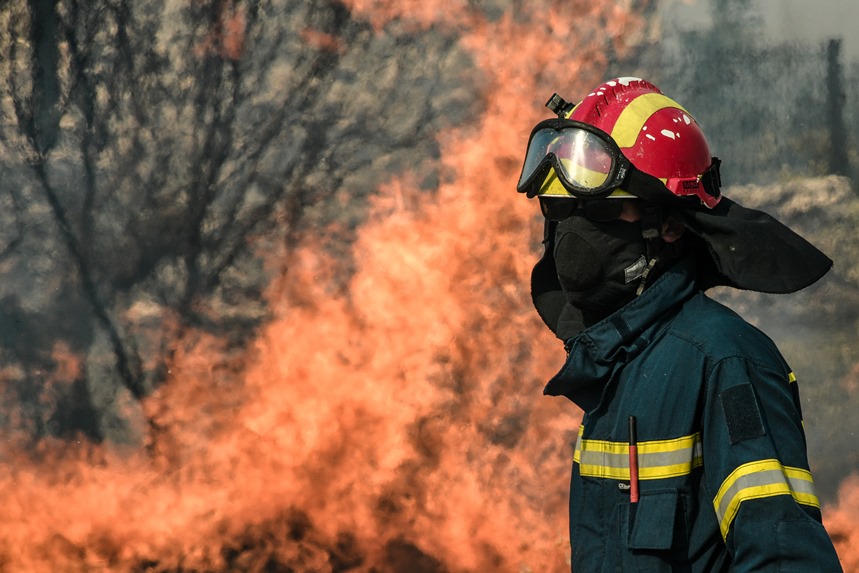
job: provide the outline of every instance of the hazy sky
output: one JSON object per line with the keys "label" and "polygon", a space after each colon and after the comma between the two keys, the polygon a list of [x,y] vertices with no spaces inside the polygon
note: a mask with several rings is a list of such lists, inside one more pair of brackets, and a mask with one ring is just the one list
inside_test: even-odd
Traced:
{"label": "hazy sky", "polygon": [[859,43],[856,39],[856,29],[859,24],[859,3],[855,0],[825,0],[816,2],[807,0],[758,0],[768,28],[768,34],[778,37],[788,37],[815,42],[821,42],[832,37],[841,37],[843,41],[844,54],[851,60],[859,59]]}
{"label": "hazy sky", "polygon": [[[757,7],[764,19],[764,34],[776,41],[799,42],[819,44],[831,38],[842,37],[844,56],[851,61],[859,61],[859,41],[856,37],[856,30],[859,25],[859,2],[853,0],[753,0],[752,5]],[[663,0],[661,7],[669,17],[676,17],[683,26],[697,22],[705,22],[709,19],[710,3],[706,0]]]}

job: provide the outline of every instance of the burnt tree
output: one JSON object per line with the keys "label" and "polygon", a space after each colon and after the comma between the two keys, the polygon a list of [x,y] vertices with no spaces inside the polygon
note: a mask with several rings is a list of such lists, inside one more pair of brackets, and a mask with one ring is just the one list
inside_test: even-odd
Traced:
{"label": "burnt tree", "polygon": [[[322,248],[341,250],[365,214],[365,201],[377,185],[404,168],[420,166],[428,190],[438,181],[436,132],[465,116],[473,106],[463,85],[473,66],[445,33],[395,30],[380,36],[336,0],[311,6],[293,2],[221,0],[174,3],[157,0],[10,0],[0,10],[0,251],[4,280],[0,286],[0,358],[3,362],[5,413],[0,423],[31,438],[85,434],[93,439],[136,440],[119,405],[137,402],[165,379],[170,356],[188,330],[208,332],[240,346],[249,340],[268,312],[262,294],[275,272],[288,272],[288,258],[274,271],[264,263],[267,252],[287,251],[310,229]],[[350,263],[345,260],[340,281],[346,282]]]}

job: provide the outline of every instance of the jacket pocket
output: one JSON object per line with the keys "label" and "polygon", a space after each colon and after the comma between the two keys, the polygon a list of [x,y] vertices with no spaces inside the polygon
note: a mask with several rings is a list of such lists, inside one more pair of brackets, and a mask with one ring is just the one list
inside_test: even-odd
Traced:
{"label": "jacket pocket", "polygon": [[644,573],[672,573],[687,570],[684,547],[688,544],[685,538],[685,528],[678,524],[685,524],[685,516],[679,514],[680,507],[678,490],[663,490],[642,493],[637,504],[626,504],[625,511],[621,510],[621,532],[626,542],[623,557],[624,571]]}

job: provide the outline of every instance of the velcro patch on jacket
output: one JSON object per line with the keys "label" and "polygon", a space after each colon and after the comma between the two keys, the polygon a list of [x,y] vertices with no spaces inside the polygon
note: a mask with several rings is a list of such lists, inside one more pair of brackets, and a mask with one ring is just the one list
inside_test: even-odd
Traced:
{"label": "velcro patch on jacket", "polygon": [[760,412],[751,385],[746,383],[726,389],[720,394],[720,398],[731,444],[734,445],[743,441],[763,436],[765,432]]}

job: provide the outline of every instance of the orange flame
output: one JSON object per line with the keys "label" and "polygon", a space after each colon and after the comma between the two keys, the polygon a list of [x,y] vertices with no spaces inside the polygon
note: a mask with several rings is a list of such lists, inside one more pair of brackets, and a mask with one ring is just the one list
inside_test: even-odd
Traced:
{"label": "orange flame", "polygon": [[[381,188],[352,248],[357,267],[346,296],[333,296],[327,287],[339,269],[309,240],[281,256],[290,271],[267,292],[274,317],[247,351],[237,354],[222,341],[192,333],[176,351],[169,382],[146,400],[136,416],[147,421],[145,449],[44,442],[34,459],[1,444],[3,458],[17,460],[0,468],[4,517],[0,525],[0,569],[12,571],[263,570],[328,571],[337,570],[568,571],[567,474],[580,413],[563,401],[541,397],[540,386],[562,360],[561,349],[532,309],[527,286],[542,232],[534,207],[514,192],[522,145],[545,97],[578,81],[590,86],[600,80],[604,59],[593,38],[608,39],[625,49],[625,34],[638,34],[645,24],[634,12],[604,2],[534,3],[532,22],[506,14],[493,21],[482,19],[463,2],[454,5],[354,0],[352,10],[371,19],[379,31],[390,18],[408,18],[417,28],[437,24],[456,27],[486,77],[483,117],[442,135],[443,164],[455,176],[430,196],[418,192],[411,173],[400,174]],[[834,527],[849,527],[851,502],[827,515]]]}
{"label": "orange flame", "polygon": [[859,528],[857,524],[859,520],[859,474],[855,474],[843,481],[839,489],[838,505],[834,507],[824,508],[824,523],[833,541],[845,572],[859,571]]}

